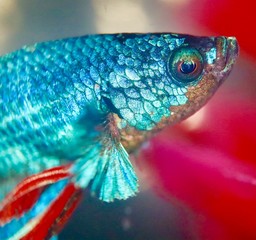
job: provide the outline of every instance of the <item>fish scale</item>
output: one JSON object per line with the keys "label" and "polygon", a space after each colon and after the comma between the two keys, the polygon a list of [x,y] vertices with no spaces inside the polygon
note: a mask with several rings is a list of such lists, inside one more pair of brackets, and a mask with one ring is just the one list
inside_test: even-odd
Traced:
{"label": "fish scale", "polygon": [[[238,48],[235,38],[217,37],[196,37],[188,35],[165,33],[149,33],[147,34],[113,34],[91,35],[34,44],[8,54],[0,58],[0,184],[0,199],[5,197],[0,207],[0,231],[6,239],[22,239],[26,237],[30,239],[37,235],[47,240],[59,231],[74,210],[81,196],[81,189],[89,187],[92,194],[104,201],[110,202],[116,199],[126,199],[138,193],[138,179],[129,160],[129,153],[138,148],[144,141],[164,127],[178,122],[194,113],[205,104],[230,72],[237,56]],[[6,192],[14,188],[6,197]]]}
{"label": "fish scale", "polygon": [[[65,130],[65,126],[81,112],[88,100],[92,105],[92,99],[87,100],[85,95],[78,95],[79,99],[75,99],[74,84],[69,78],[74,71],[66,71],[64,75],[62,64],[56,71],[56,65],[52,64],[52,60],[47,61],[52,54],[55,48],[49,45],[51,51],[39,55],[47,58],[41,58],[41,62],[39,61],[38,52],[44,53],[45,48],[47,48],[47,44],[39,44],[32,48],[24,48],[24,49],[9,55],[2,62],[0,72],[2,82],[1,95],[4,101],[4,106],[1,105],[1,116],[4,116],[1,122],[0,128],[8,131],[5,138],[0,141],[6,142],[7,137],[10,144],[9,148],[13,147],[12,145],[19,141],[20,137],[30,135],[29,133],[33,128],[33,134],[36,134],[36,139],[30,138],[27,142],[24,138],[23,147],[20,143],[20,146],[25,149],[20,152],[26,159],[27,163],[22,163],[17,168],[22,168],[22,164],[27,165],[33,158],[33,161],[40,161],[36,148],[40,150],[40,145],[54,147],[58,139],[58,133]],[[37,62],[39,67],[47,69],[48,72],[52,72],[52,76],[49,81],[45,76],[41,77],[37,75],[37,71],[35,67],[31,67],[30,62],[32,62],[32,66]],[[3,148],[0,148],[0,162],[8,161],[11,165],[20,158],[15,154],[10,158],[6,158]],[[64,48],[68,50],[69,44],[65,44],[58,42],[54,45],[60,52],[54,55],[64,57],[66,52],[63,52]],[[24,124],[22,129],[14,129],[17,124],[25,121],[32,124]],[[19,75],[19,78],[13,81],[14,85],[8,84],[13,75]],[[47,90],[49,94],[45,96],[45,91],[41,84],[48,84]],[[35,151],[26,151],[30,144],[35,147]],[[23,62],[14,60],[22,58],[30,64],[28,66]],[[59,163],[55,160],[52,166],[50,161],[45,167],[50,167]],[[26,152],[36,153],[26,156]],[[21,75],[25,73],[26,77],[21,79]],[[65,77],[66,82],[63,82],[63,74]],[[72,80],[80,78],[73,76]],[[87,82],[94,82],[91,78]],[[60,62],[57,57],[57,64]],[[6,170],[0,167],[2,171]],[[34,126],[36,123],[39,127]],[[8,66],[7,70],[4,66]],[[66,62],[67,66],[70,63]],[[37,121],[34,120],[37,116]],[[40,134],[44,136],[39,137]],[[4,111],[5,108],[8,112]]]}

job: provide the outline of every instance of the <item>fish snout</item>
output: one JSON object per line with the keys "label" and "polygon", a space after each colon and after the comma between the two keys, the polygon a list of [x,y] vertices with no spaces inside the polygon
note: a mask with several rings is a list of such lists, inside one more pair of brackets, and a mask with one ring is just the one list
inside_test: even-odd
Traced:
{"label": "fish snout", "polygon": [[238,56],[239,50],[239,48],[237,40],[235,37],[217,37],[216,40],[217,55],[216,62],[216,66],[214,70],[216,75],[218,76],[217,79],[218,82],[223,82],[227,77],[231,71],[235,63]]}

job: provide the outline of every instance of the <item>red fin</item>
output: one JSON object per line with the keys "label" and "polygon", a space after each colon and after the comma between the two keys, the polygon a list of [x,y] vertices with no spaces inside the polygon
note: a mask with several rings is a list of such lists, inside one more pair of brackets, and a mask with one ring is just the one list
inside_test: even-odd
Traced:
{"label": "red fin", "polygon": [[46,170],[42,172],[28,177],[18,184],[14,190],[8,194],[0,205],[0,226],[7,222],[14,217],[19,217],[22,213],[28,211],[38,198],[41,192],[43,191],[44,187],[55,182],[59,180],[70,176],[70,173],[68,171],[70,165],[65,165]]}
{"label": "red fin", "polygon": [[[69,171],[70,165],[63,166],[52,168],[26,178],[20,183],[16,187],[11,193],[9,193],[0,205],[0,226],[3,226],[15,218],[18,222],[20,217],[31,209],[37,204],[37,201],[42,194],[45,194],[45,190],[57,182],[63,180],[67,179],[67,182],[55,198],[47,205],[45,207],[39,215],[34,217],[35,223],[30,231],[28,229],[26,235],[22,235],[20,239],[24,240],[29,239],[48,239],[60,231],[71,215],[80,201],[82,194],[82,190],[76,187],[71,180],[72,175]],[[21,227],[22,229],[25,225]]]}
{"label": "red fin", "polygon": [[82,194],[82,190],[75,187],[73,183],[69,183],[65,188],[58,197],[51,205],[40,221],[40,223],[35,226],[35,228],[24,237],[20,240],[41,239],[50,239],[53,235],[57,235],[64,226],[79,203],[81,199]]}

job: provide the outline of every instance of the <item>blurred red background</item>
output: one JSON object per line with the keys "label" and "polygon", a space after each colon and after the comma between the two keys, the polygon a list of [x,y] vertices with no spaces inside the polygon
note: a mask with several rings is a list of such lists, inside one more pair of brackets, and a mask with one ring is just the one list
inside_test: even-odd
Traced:
{"label": "blurred red background", "polygon": [[[182,231],[187,231],[188,239],[231,240],[256,239],[256,166],[255,162],[256,136],[256,77],[255,16],[256,2],[252,0],[142,0],[138,1],[114,0],[104,1],[100,0],[76,1],[62,0],[28,1],[10,0],[0,2],[0,53],[2,54],[19,48],[25,44],[41,41],[101,32],[159,32],[163,31],[185,33],[197,35],[216,35],[237,36],[240,46],[241,54],[233,72],[216,94],[204,108],[186,121],[161,133],[153,139],[137,160],[144,174],[148,175],[149,179],[158,195],[170,202],[166,202],[141,188],[141,192],[137,197],[107,205],[93,199],[86,195],[85,200],[62,233],[59,239],[158,239],[183,239]],[[177,215],[184,218],[181,227]],[[181,214],[178,215],[173,205],[180,209]],[[147,179],[141,179],[140,184],[147,184]]]}
{"label": "blurred red background", "polygon": [[255,22],[256,24],[255,16],[256,2],[252,0],[246,0],[242,1],[234,0],[216,0],[212,1],[206,0],[192,0],[186,9],[191,18],[196,20],[200,24],[214,32],[221,35],[226,35],[228,36],[235,35],[238,39],[242,50],[251,56],[256,57],[255,36]]}
{"label": "blurred red background", "polygon": [[[205,29],[217,35],[236,36],[240,45],[240,58],[233,72],[212,100],[201,110],[189,119],[175,127],[170,128],[152,140],[149,145],[141,154],[142,162],[149,172],[152,179],[156,179],[153,183],[155,190],[173,203],[184,206],[193,212],[193,221],[186,221],[186,228],[190,237],[194,235],[196,239],[225,240],[256,239],[256,108],[256,66],[255,61],[256,57],[255,36],[255,11],[256,1],[247,1],[217,0],[213,1],[203,0],[199,1],[193,0],[187,5],[179,9],[177,16],[182,15],[183,24],[196,24],[200,28]],[[191,219],[191,215],[184,214],[184,216]]]}

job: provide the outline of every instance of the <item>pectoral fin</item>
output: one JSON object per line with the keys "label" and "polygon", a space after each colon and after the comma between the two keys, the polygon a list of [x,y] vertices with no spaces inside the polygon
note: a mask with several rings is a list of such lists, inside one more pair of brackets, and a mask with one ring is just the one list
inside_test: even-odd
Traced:
{"label": "pectoral fin", "polygon": [[129,160],[129,157],[126,151],[123,147],[121,143],[116,143],[112,141],[109,141],[103,145],[101,143],[97,143],[93,148],[84,158],[79,160],[72,168],[72,172],[74,173],[75,182],[79,187],[84,188],[88,186],[92,179],[91,190],[93,194],[94,194],[102,200],[107,202],[111,202],[115,199],[126,199],[130,197],[135,195],[138,191],[138,183],[136,175],[132,166]]}

